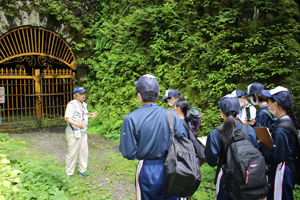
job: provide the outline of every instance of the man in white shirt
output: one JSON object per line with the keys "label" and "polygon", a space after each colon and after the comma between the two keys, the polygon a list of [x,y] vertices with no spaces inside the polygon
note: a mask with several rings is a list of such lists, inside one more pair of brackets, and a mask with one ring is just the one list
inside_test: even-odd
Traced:
{"label": "man in white shirt", "polygon": [[240,103],[241,110],[237,117],[242,123],[247,123],[247,121],[251,121],[251,120],[255,119],[256,115],[256,108],[251,104],[248,101],[245,97],[246,93],[244,91],[237,89],[230,94],[237,96]]}
{"label": "man in white shirt", "polygon": [[96,117],[99,114],[96,112],[88,114],[87,105],[84,101],[85,101],[85,92],[88,91],[81,87],[76,87],[73,92],[75,99],[69,102],[67,106],[64,118],[68,125],[66,129],[66,137],[68,148],[68,152],[66,158],[66,173],[70,178],[74,178],[73,177],[75,166],[78,159],[78,176],[80,177],[85,176],[91,174],[87,169],[88,157],[88,153],[87,134],[85,133],[88,127],[88,119]]}

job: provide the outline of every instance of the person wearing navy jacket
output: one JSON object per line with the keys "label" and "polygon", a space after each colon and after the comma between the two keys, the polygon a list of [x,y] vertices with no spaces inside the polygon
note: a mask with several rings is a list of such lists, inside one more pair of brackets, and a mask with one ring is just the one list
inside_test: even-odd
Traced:
{"label": "person wearing navy jacket", "polygon": [[[123,121],[120,137],[120,142],[119,149],[124,157],[130,160],[138,159],[139,161],[136,172],[136,178],[135,180],[137,200],[163,200],[167,198],[168,200],[183,199],[170,195],[165,196],[164,192],[165,188],[164,165],[168,151],[172,141],[166,109],[156,105],[159,94],[159,85],[156,78],[149,74],[141,76],[135,83],[137,92],[137,101],[143,106],[126,115]],[[188,132],[184,127],[178,115],[172,110],[174,121],[174,129],[176,137],[184,137],[188,138]]]}
{"label": "person wearing navy jacket", "polygon": [[296,167],[296,155],[298,151],[297,146],[297,139],[295,135],[287,129],[283,127],[276,127],[280,122],[285,121],[289,122],[297,128],[300,128],[294,116],[292,109],[292,105],[293,101],[290,93],[287,89],[281,86],[275,88],[270,90],[262,90],[262,94],[268,98],[268,105],[270,112],[277,116],[277,120],[270,128],[271,134],[273,141],[273,149],[269,150],[261,141],[258,145],[260,150],[264,156],[269,166],[270,173],[268,175],[268,180],[271,185],[267,199],[282,200],[292,200],[293,198],[294,178],[290,169],[287,165],[285,161],[288,159],[295,171]]}
{"label": "person wearing navy jacket", "polygon": [[[205,153],[205,157],[208,164],[215,167],[220,159],[220,165],[221,167],[224,161],[220,156],[220,153],[225,151],[227,147],[226,141],[227,143],[231,137],[233,132],[236,136],[237,135],[241,134],[240,131],[243,125],[235,119],[240,110],[240,104],[238,98],[234,94],[229,94],[221,98],[222,99],[218,103],[220,108],[220,112],[222,117],[226,122],[221,126],[221,135],[216,128],[211,131],[208,136],[206,144]],[[220,171],[216,173],[216,185],[215,196],[217,200],[230,200],[229,196],[225,195],[223,190],[225,173],[222,172],[221,168]],[[247,139],[257,148],[256,132],[252,127],[248,125]]]}
{"label": "person wearing navy jacket", "polygon": [[[260,83],[255,82],[247,86],[247,93],[245,96],[245,98],[249,96],[250,96],[250,100],[253,105],[259,105],[260,107],[261,108],[257,111],[255,119],[252,119],[248,124],[254,127],[268,127],[268,128],[273,124],[273,120],[277,118],[270,113],[268,108],[267,97],[265,97],[262,93],[263,88],[264,90],[264,85]],[[269,115],[265,113],[267,112],[270,114]]]}

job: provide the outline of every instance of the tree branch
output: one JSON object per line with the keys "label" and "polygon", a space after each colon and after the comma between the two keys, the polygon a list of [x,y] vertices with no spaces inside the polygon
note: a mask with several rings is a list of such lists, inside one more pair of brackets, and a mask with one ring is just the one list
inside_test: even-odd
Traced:
{"label": "tree branch", "polygon": [[128,9],[131,4],[133,0],[131,0],[130,4],[129,4],[123,12],[121,16],[122,17],[127,9]]}

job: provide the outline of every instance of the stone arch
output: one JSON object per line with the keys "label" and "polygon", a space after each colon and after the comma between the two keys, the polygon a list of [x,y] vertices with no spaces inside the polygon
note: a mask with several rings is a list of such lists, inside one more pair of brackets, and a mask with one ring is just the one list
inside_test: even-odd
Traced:
{"label": "stone arch", "polygon": [[71,69],[76,70],[76,66],[75,57],[73,52],[70,47],[65,40],[58,35],[54,32],[40,27],[31,27],[28,26],[24,27],[20,27],[16,29],[10,31],[0,37],[0,64],[4,64],[11,61],[15,59],[21,61],[27,59],[29,55],[34,60],[25,60],[28,62],[38,62],[39,65],[48,68],[50,63],[64,64],[70,67]]}

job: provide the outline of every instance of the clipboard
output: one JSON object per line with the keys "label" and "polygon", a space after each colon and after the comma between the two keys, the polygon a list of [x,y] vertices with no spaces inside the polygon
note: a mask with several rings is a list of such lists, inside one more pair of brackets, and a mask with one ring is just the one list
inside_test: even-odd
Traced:
{"label": "clipboard", "polygon": [[272,150],[273,148],[273,140],[270,133],[268,128],[266,127],[254,127],[254,128],[256,132],[256,134],[259,140],[265,144],[269,150]]}
{"label": "clipboard", "polygon": [[201,142],[200,143],[204,146],[206,146],[207,136],[203,136],[201,137],[197,137],[197,140]]}

